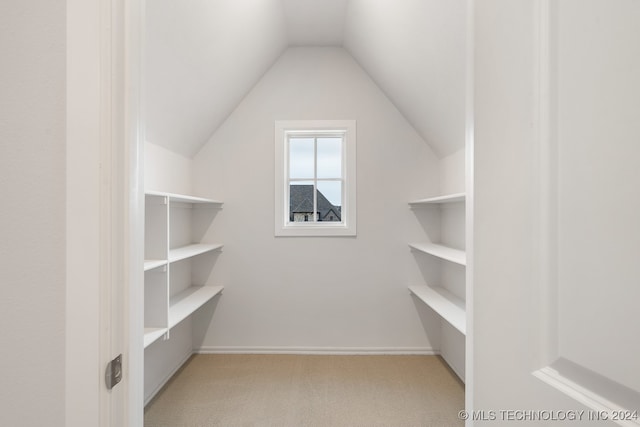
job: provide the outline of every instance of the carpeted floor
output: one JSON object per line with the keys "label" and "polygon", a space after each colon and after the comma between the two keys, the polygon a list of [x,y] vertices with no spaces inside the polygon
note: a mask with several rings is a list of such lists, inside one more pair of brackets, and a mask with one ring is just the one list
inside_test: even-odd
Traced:
{"label": "carpeted floor", "polygon": [[145,427],[237,427],[241,426],[288,427],[361,427],[444,427],[465,425],[458,418],[458,412],[464,408],[464,386],[438,356],[327,356],[305,355],[194,355],[145,409]]}

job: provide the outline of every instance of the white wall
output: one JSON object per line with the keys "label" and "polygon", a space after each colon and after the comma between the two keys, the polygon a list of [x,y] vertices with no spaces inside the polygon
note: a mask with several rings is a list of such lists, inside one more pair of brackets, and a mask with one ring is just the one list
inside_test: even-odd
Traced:
{"label": "white wall", "polygon": [[0,298],[0,322],[3,326],[0,362],[4,368],[0,393],[0,426],[65,426],[65,420],[65,100],[65,2],[60,0],[31,2],[3,2],[0,6],[0,49],[3,59],[0,75],[0,193],[2,194],[0,260],[2,291]]}
{"label": "white wall", "polygon": [[465,154],[465,149],[463,148],[451,154],[440,159],[440,171],[441,177],[440,194],[448,194],[465,192],[465,179],[466,175]]}
{"label": "white wall", "polygon": [[[427,350],[438,346],[438,319],[425,308],[413,303],[407,289],[408,283],[420,273],[414,265],[406,242],[426,238],[425,231],[408,207],[407,201],[437,193],[439,188],[439,163],[431,149],[349,55],[341,48],[297,48],[288,50],[236,109],[194,159],[194,189],[196,193],[219,198],[226,203],[216,218],[206,238],[225,243],[225,248],[211,273],[210,282],[225,285],[225,290],[215,310],[205,309],[197,316],[204,325],[196,326],[196,347],[199,343],[203,350],[257,350],[266,349],[295,350],[306,349],[329,350],[361,349]],[[274,196],[274,123],[278,119],[356,119],[358,128],[358,236],[354,238],[275,238],[273,234]]]}
{"label": "white wall", "polygon": [[167,341],[161,339],[155,342],[145,349],[144,356],[144,401],[146,405],[179,368],[192,354],[193,349],[191,328],[192,323],[191,318],[188,318],[179,324],[170,331],[170,337]]}
{"label": "white wall", "polygon": [[159,191],[189,195],[192,191],[192,159],[176,153],[165,148],[146,141],[144,148],[144,186],[146,191]]}

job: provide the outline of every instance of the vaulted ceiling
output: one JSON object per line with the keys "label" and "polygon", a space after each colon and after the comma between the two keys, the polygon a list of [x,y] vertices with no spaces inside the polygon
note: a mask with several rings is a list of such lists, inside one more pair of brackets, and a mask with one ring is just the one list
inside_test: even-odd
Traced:
{"label": "vaulted ceiling", "polygon": [[148,0],[147,5],[145,64],[145,100],[147,140],[188,157],[195,155],[244,97],[289,46],[342,46],[351,54],[429,145],[442,157],[464,147],[465,117],[465,0]]}

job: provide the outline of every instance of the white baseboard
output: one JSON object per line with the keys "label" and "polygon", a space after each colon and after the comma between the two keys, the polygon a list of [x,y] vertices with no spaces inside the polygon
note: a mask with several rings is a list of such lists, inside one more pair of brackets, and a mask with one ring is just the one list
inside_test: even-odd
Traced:
{"label": "white baseboard", "polygon": [[227,346],[204,346],[194,350],[194,353],[201,354],[290,354],[313,355],[440,355],[439,351],[430,348],[422,347],[290,347],[286,346],[278,347]]}

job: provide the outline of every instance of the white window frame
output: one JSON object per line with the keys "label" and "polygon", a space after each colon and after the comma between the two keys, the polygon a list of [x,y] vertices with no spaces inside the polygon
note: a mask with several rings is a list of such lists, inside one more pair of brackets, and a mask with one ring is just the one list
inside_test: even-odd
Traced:
{"label": "white window frame", "polygon": [[[356,231],[356,130],[356,120],[289,120],[275,122],[275,236],[356,236]],[[289,217],[289,174],[288,141],[289,136],[293,134],[303,135],[307,133],[313,134],[328,133],[339,133],[343,135],[342,154],[342,169],[343,185],[341,213],[342,222],[290,222]]]}

